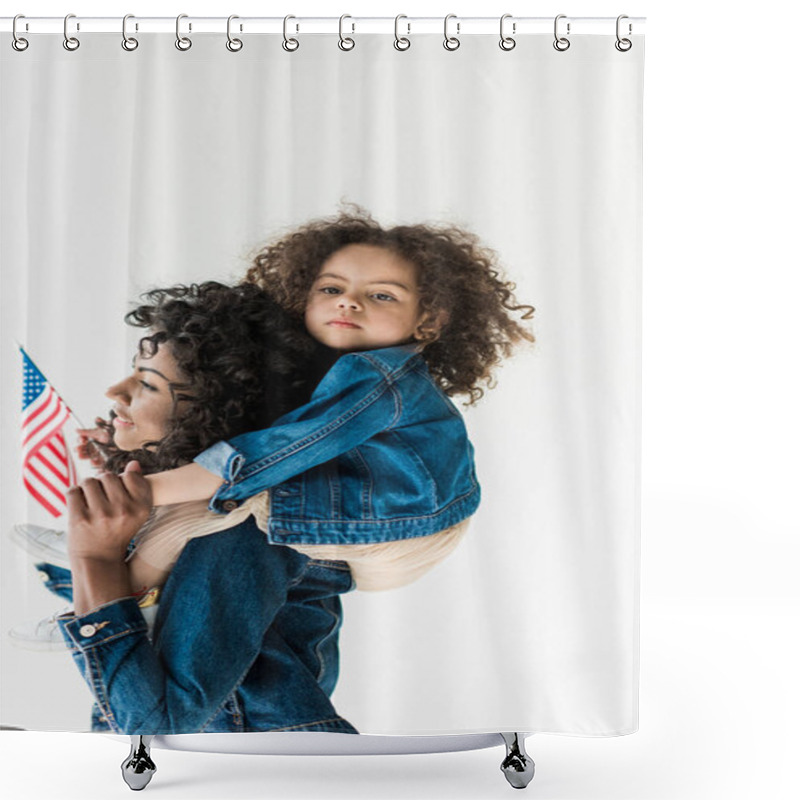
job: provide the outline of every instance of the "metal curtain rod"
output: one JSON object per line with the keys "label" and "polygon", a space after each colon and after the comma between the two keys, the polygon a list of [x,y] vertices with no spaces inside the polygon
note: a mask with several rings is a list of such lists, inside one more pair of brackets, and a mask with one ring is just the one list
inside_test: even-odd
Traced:
{"label": "metal curtain rod", "polygon": [[[615,35],[616,17],[598,18],[564,16],[560,22],[565,25],[569,24],[571,34]],[[236,17],[234,27],[237,33],[250,34],[280,34],[284,32],[284,17]],[[76,15],[70,19],[70,29],[82,33],[120,33],[122,29],[122,17],[83,17]],[[365,17],[346,15],[346,32],[393,34],[397,23],[395,17]],[[291,19],[293,32],[305,34],[334,34],[340,31],[340,17],[310,17],[298,16]],[[459,17],[455,15],[450,22],[457,35],[485,34],[497,34],[500,17]],[[554,17],[510,17],[506,21],[509,33],[516,35],[535,34],[553,34]],[[51,17],[21,16],[16,24],[18,33],[62,33],[64,29],[64,17]],[[130,32],[166,33],[175,31],[175,17],[138,17],[134,15],[128,20],[127,27]],[[228,17],[198,17],[186,15],[181,23],[191,34],[224,33],[228,30]],[[403,33],[422,34],[441,34],[444,17],[411,17],[403,16],[399,19]],[[642,17],[625,18],[625,35],[643,34],[646,20]],[[2,17],[0,21],[0,32],[12,32],[13,17]]]}

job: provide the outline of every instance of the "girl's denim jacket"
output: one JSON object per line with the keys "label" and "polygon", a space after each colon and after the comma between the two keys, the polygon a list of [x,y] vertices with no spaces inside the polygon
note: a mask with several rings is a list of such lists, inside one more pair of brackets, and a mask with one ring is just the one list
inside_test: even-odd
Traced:
{"label": "girl's denim jacket", "polygon": [[479,506],[480,490],[475,473],[473,451],[462,416],[432,378],[415,344],[347,354],[339,358],[320,383],[307,404],[279,418],[271,428],[234,437],[230,442],[220,442],[199,455],[194,461],[225,480],[208,507],[217,512],[230,511],[245,499],[270,488],[271,505],[269,539],[276,544],[364,544],[424,536],[441,531],[471,516]]}

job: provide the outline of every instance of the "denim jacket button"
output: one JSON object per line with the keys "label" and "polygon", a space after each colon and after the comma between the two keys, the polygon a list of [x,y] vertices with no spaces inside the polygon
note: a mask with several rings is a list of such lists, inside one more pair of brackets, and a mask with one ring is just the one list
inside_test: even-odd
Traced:
{"label": "denim jacket button", "polygon": [[79,630],[80,636],[87,638],[94,636],[97,632],[97,628],[92,624],[82,625]]}
{"label": "denim jacket button", "polygon": [[222,510],[229,512],[235,510],[239,505],[238,501],[229,499],[222,502]]}
{"label": "denim jacket button", "polygon": [[38,570],[38,575],[41,581],[43,582],[47,582],[49,578],[49,577],[48,573],[42,570]]}

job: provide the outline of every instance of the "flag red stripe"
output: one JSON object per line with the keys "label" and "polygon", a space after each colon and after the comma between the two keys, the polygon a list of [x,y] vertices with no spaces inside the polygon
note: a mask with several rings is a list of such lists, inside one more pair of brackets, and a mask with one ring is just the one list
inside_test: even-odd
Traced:
{"label": "flag red stripe", "polygon": [[59,422],[59,426],[50,431],[45,432],[44,436],[38,441],[29,446],[24,454],[24,459],[29,459],[40,455],[47,447],[52,446],[54,441],[56,445],[59,445],[63,457],[66,453],[66,445],[62,432],[63,422]]}
{"label": "flag red stripe", "polygon": [[22,476],[24,480],[27,480],[34,492],[36,492],[37,498],[42,497],[48,502],[49,506],[59,511],[64,509],[66,504],[60,491],[52,487],[49,482],[42,482],[38,473],[29,469],[25,469]]}
{"label": "flag red stripe", "polygon": [[44,411],[52,407],[53,403],[58,403],[60,399],[57,393],[48,385],[46,389],[40,393],[34,401],[23,408],[23,425],[29,425]]}
{"label": "flag red stripe", "polygon": [[65,481],[68,473],[67,465],[60,459],[52,459],[48,446],[43,446],[37,450],[34,456],[28,461],[35,464],[40,464],[45,467],[63,482]]}
{"label": "flag red stripe", "polygon": [[47,447],[58,460],[66,467],[68,462],[67,461],[66,449],[63,445],[63,438],[59,433],[57,439],[62,439],[59,442],[61,449],[57,449],[51,440],[46,443]]}
{"label": "flag red stripe", "polygon": [[64,461],[63,457],[56,459],[52,459],[48,439],[37,448],[24,454],[23,461],[23,466],[30,464],[40,463],[47,465],[52,472],[62,475],[67,474],[67,465]]}
{"label": "flag red stripe", "polygon": [[55,478],[66,488],[69,486],[68,477],[68,472],[63,464],[54,464],[44,457],[40,450],[35,461],[35,463],[48,470],[52,475]]}
{"label": "flag red stripe", "polygon": [[62,510],[56,508],[44,497],[39,493],[25,477],[23,477],[24,484],[31,495],[47,510],[55,517],[61,516]]}
{"label": "flag red stripe", "polygon": [[23,447],[29,442],[31,438],[56,418],[61,411],[60,403],[58,403],[50,416],[41,423],[23,439]]}
{"label": "flag red stripe", "polygon": [[[38,404],[33,410],[28,412],[29,415],[23,421],[24,425],[30,424],[45,408],[49,407],[50,402],[50,398],[53,393],[52,387],[47,387],[33,402],[31,405],[38,403]],[[43,402],[39,403],[40,399]]]}
{"label": "flag red stripe", "polygon": [[66,501],[65,495],[58,489],[51,484],[30,462],[27,467],[29,473],[39,480],[39,482],[45,486],[60,500],[63,505]]}
{"label": "flag red stripe", "polygon": [[27,421],[23,419],[23,432],[26,437],[26,441],[43,429],[47,430],[48,428],[57,429],[63,422],[67,420],[69,415],[66,408],[56,396],[52,402],[48,403],[44,410],[49,416],[42,421],[37,421],[35,428]]}

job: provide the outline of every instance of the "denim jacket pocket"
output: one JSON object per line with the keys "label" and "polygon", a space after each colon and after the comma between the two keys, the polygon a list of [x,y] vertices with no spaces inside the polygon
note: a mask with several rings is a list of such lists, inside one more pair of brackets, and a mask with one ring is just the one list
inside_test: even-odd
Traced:
{"label": "denim jacket pocket", "polygon": [[269,490],[271,512],[277,505],[294,518],[304,518],[306,502],[305,479],[304,474],[300,474]]}

